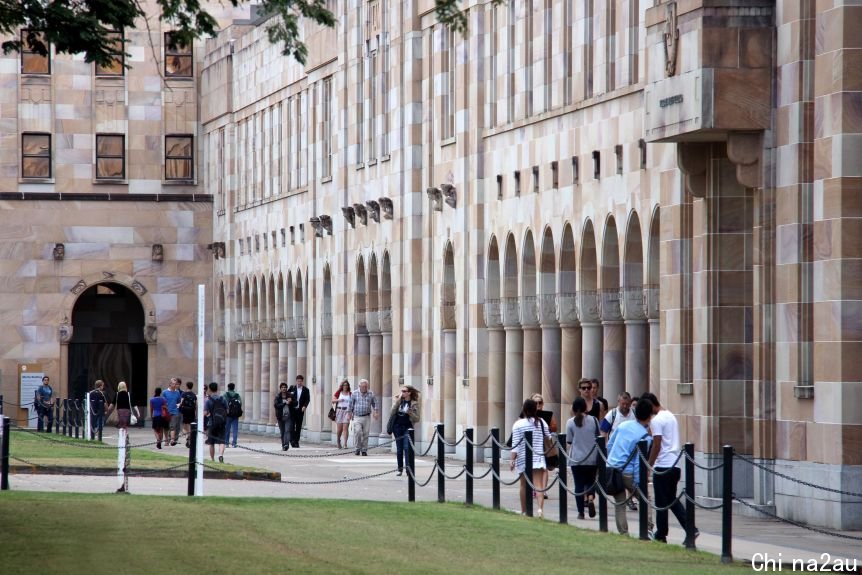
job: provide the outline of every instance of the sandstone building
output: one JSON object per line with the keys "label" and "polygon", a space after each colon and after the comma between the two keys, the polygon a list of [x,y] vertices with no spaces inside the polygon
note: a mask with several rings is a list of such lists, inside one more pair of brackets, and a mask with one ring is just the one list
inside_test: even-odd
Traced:
{"label": "sandstone building", "polygon": [[[862,480],[862,296],[862,179],[858,24],[862,8],[835,0],[523,0],[464,3],[470,30],[464,37],[438,24],[431,0],[330,2],[339,22],[334,29],[305,26],[306,66],[285,58],[267,40],[264,19],[236,20],[195,52],[192,78],[169,90],[175,79],[130,70],[125,100],[106,102],[99,75],[76,59],[57,60],[47,101],[14,57],[4,61],[3,211],[4,310],[10,319],[2,370],[14,374],[18,362],[41,362],[71,389],[77,334],[96,339],[98,321],[140,336],[148,354],[147,390],[174,374],[194,378],[194,284],[205,281],[212,306],[211,379],[236,383],[246,402],[245,426],[258,431],[275,428],[270,398],[278,383],[304,373],[315,398],[306,419],[309,436],[328,441],[332,430],[325,414],[338,380],[368,378],[387,409],[400,382],[422,390],[422,440],[442,421],[448,440],[472,426],[482,438],[491,427],[510,428],[524,398],[535,391],[565,421],[581,376],[600,378],[604,397],[653,390],[672,411],[703,462],[714,462],[725,443],[763,467],[737,463],[734,491],[787,517],[845,529],[862,525],[862,502],[836,493],[808,489],[764,469],[848,492]],[[86,289],[103,281],[132,290],[124,305],[141,311],[132,328],[81,302]],[[127,134],[127,181],[100,183],[99,160],[114,167],[110,140],[99,154],[98,134]],[[51,176],[34,183],[25,170],[44,169],[44,144],[27,136],[49,134]],[[700,494],[717,494],[721,478],[704,473]],[[191,135],[194,157],[175,139]],[[65,259],[52,260],[55,243],[64,243]],[[154,261],[153,244],[163,245],[163,261]]]}

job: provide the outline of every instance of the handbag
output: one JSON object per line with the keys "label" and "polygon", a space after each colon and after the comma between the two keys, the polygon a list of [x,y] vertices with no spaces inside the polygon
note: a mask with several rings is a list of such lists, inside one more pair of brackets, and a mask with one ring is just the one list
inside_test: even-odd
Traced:
{"label": "handbag", "polygon": [[134,412],[134,408],[130,410],[130,425],[135,427],[138,423],[138,419],[135,415]]}
{"label": "handbag", "polygon": [[336,419],[336,412],[334,407],[331,407],[327,415],[328,419],[332,420],[330,421],[335,421]]}
{"label": "handbag", "polygon": [[171,417],[168,408],[166,404],[162,404],[161,409],[161,416],[164,420],[169,421]]}
{"label": "handbag", "polygon": [[394,432],[394,426],[397,416],[397,411],[391,414],[388,420],[386,428],[386,433],[391,436]]}
{"label": "handbag", "polygon": [[548,470],[554,469],[558,466],[559,460],[559,451],[554,437],[543,435],[543,444],[545,456],[546,466]]}
{"label": "handbag", "polygon": [[624,490],[623,475],[620,469],[613,467],[606,467],[601,481],[602,487],[606,494],[610,496],[616,495]]}

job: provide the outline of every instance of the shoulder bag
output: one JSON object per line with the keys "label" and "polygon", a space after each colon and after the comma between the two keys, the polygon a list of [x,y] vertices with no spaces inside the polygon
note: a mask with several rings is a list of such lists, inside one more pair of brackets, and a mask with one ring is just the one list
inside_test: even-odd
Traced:
{"label": "shoulder bag", "polygon": [[541,424],[543,436],[543,444],[547,469],[551,470],[557,468],[559,461],[559,454],[556,440],[553,435],[549,436],[544,434],[544,424],[543,420]]}

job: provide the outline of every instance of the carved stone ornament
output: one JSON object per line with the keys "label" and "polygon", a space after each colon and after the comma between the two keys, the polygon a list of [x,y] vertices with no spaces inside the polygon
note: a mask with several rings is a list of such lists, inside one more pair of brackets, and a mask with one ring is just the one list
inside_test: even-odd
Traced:
{"label": "carved stone ornament", "polygon": [[440,188],[445,199],[445,203],[451,207],[455,209],[457,203],[456,190],[455,186],[448,184],[442,184]]}
{"label": "carved stone ornament", "polygon": [[314,216],[310,218],[310,223],[314,231],[315,237],[323,237],[323,229],[319,217]]}
{"label": "carved stone ornament", "polygon": [[352,228],[355,227],[355,212],[352,206],[341,207],[345,219]]}
{"label": "carved stone ornament", "polygon": [[332,235],[332,218],[328,215],[320,215],[319,217],[321,225],[328,235]]}
{"label": "carved stone ornament", "polygon": [[225,255],[226,247],[225,242],[214,242],[214,253],[215,259],[224,259]]}
{"label": "carved stone ornament", "polygon": [[162,244],[153,244],[152,249],[151,260],[155,262],[162,262],[164,258],[164,249]]}
{"label": "carved stone ornament", "polygon": [[63,243],[56,243],[53,249],[53,259],[56,261],[60,261],[64,260],[65,254],[65,247]]}
{"label": "carved stone ornament", "polygon": [[373,200],[370,200],[365,203],[368,209],[368,214],[371,219],[375,222],[379,223],[380,219],[380,206],[378,202]]}
{"label": "carved stone ornament", "polygon": [[156,325],[145,325],[143,329],[144,329],[144,336],[146,343],[151,344],[157,343],[158,331]]}
{"label": "carved stone ornament", "polygon": [[106,279],[111,279],[115,277],[115,274],[111,272],[107,271],[103,271],[102,274],[103,278]]}
{"label": "carved stone ornament", "polygon": [[442,191],[438,188],[434,187],[430,187],[426,189],[426,193],[432,202],[432,206],[434,211],[442,211]]}
{"label": "carved stone ornament", "polygon": [[677,15],[677,3],[676,0],[666,3],[666,19],[664,36],[665,62],[665,68],[666,76],[670,77],[676,75],[676,68],[679,34]]}
{"label": "carved stone ornament", "polygon": [[393,201],[389,198],[383,197],[378,199],[379,201],[384,219],[393,219],[394,210]]}
{"label": "carved stone ornament", "polygon": [[139,282],[140,281],[135,280],[130,286],[133,291],[140,296],[143,296],[148,291],[144,285]]}
{"label": "carved stone ornament", "polygon": [[58,331],[60,343],[68,343],[71,341],[73,334],[73,326],[68,325],[64,323],[64,324],[60,326]]}
{"label": "carved stone ornament", "polygon": [[87,283],[81,278],[70,290],[73,294],[78,295],[84,291],[87,287]]}
{"label": "carved stone ornament", "polygon": [[366,208],[363,204],[358,203],[353,205],[354,210],[359,219],[360,223],[367,226],[368,216]]}

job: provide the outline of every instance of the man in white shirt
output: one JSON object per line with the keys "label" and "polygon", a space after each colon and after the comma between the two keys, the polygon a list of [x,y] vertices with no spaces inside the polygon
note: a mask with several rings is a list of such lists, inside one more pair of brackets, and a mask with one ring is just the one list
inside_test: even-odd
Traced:
{"label": "man in white shirt", "polygon": [[613,430],[615,430],[619,425],[625,421],[635,420],[635,416],[634,412],[631,408],[632,400],[631,396],[628,392],[624,391],[619,394],[617,407],[611,409],[601,421],[600,428],[603,435],[607,438]]}
{"label": "man in white shirt", "polygon": [[[685,509],[677,498],[677,488],[680,477],[680,469],[676,465],[677,459],[680,449],[678,424],[674,415],[668,410],[662,407],[655,395],[651,393],[644,393],[639,400],[652,402],[654,415],[650,423],[653,439],[652,447],[649,456],[649,465],[654,468],[653,479],[653,486],[655,498],[655,504],[657,508],[667,507],[673,501],[670,509],[682,527],[685,528]],[[656,509],[656,529],[653,540],[665,543],[669,528],[667,510]],[[694,538],[699,532],[695,527]]]}

